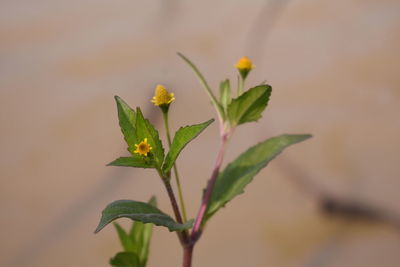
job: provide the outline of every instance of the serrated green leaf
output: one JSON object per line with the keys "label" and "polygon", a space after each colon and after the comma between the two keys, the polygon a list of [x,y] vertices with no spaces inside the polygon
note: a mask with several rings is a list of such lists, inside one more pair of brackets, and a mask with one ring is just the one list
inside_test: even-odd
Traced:
{"label": "serrated green leaf", "polygon": [[138,221],[145,223],[152,223],[159,226],[163,226],[167,227],[171,231],[182,231],[191,228],[193,221],[190,221],[184,224],[177,223],[168,215],[164,213],[157,208],[147,203],[137,201],[127,200],[119,200],[111,203],[103,210],[101,219],[94,233],[96,233],[103,229],[106,225],[118,218],[129,218],[133,220]]}
{"label": "serrated green leaf", "polygon": [[122,227],[116,222],[114,222],[114,227],[115,227],[119,237],[120,241],[121,244],[124,249],[125,252],[136,252],[134,248],[134,245],[131,238],[130,237]]}
{"label": "serrated green leaf", "polygon": [[215,120],[211,119],[203,123],[184,127],[182,127],[178,130],[175,135],[169,151],[165,159],[163,167],[163,172],[166,173],[172,168],[179,154],[187,144],[195,138],[208,126]]}
{"label": "serrated green leaf", "polygon": [[138,107],[136,111],[136,129],[137,137],[140,142],[147,138],[149,144],[151,145],[152,149],[150,154],[153,155],[154,163],[156,168],[161,169],[162,164],[164,159],[164,149],[161,141],[159,138],[159,133],[151,123],[146,119],[144,117],[139,107]]}
{"label": "serrated green leaf", "polygon": [[267,140],[252,147],[242,154],[227,166],[219,175],[216,182],[208,209],[206,217],[208,219],[222,207],[236,196],[243,193],[246,185],[250,183],[255,175],[287,147],[291,145],[305,140],[311,137],[311,135],[281,135]]}
{"label": "serrated green leaf", "polygon": [[261,115],[268,103],[270,95],[272,90],[271,86],[267,85],[260,85],[250,89],[238,97],[232,100],[228,107],[228,117],[231,124],[233,126],[239,125],[248,122],[256,121],[263,115]]}
{"label": "serrated green leaf", "polygon": [[110,265],[116,267],[144,267],[144,266],[140,264],[138,256],[134,253],[132,252],[119,252],[121,253],[117,253],[114,257],[110,259]]}
{"label": "serrated green leaf", "polygon": [[146,168],[154,168],[154,164],[152,160],[149,158],[136,155],[131,156],[133,157],[121,157],[107,164],[107,166],[120,166],[127,167]]}
{"label": "serrated green leaf", "polygon": [[134,149],[135,147],[134,145],[138,143],[136,135],[136,128],[135,130],[136,122],[136,112],[119,97],[115,95],[115,98],[117,106],[119,122],[120,127],[123,134],[124,138],[130,149]]}
{"label": "serrated green leaf", "polygon": [[228,105],[229,105],[232,99],[231,96],[231,92],[230,83],[228,79],[226,79],[220,83],[220,102],[226,114]]}

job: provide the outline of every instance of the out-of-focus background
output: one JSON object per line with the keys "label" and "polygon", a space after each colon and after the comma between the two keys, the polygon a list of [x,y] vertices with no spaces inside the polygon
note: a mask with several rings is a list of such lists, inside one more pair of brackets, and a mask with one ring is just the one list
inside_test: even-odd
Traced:
{"label": "out-of-focus background", "polygon": [[[176,99],[171,108],[171,122],[174,132],[179,126],[201,122],[216,116],[204,92],[191,71],[175,54],[178,50],[196,62],[214,88],[226,77],[236,81],[235,61],[246,54],[256,65],[246,84],[250,86],[266,80],[274,87],[269,107],[260,121],[239,128],[230,144],[225,164],[251,145],[268,137],[284,133],[313,133],[313,139],[288,149],[256,177],[255,181],[247,187],[246,194],[237,198],[211,220],[194,254],[194,266],[364,266],[400,266],[400,244],[399,227],[394,226],[400,212],[399,142],[400,130],[400,2],[396,0],[370,1],[345,0],[333,1],[306,0],[194,1],[165,0],[159,1],[47,1],[6,0],[0,2],[0,209],[0,265],[9,267],[86,266],[108,266],[108,261],[120,248],[114,229],[110,225],[97,235],[92,234],[104,206],[115,199],[132,199],[145,201],[153,194],[157,195],[161,209],[172,213],[163,187],[154,171],[104,166],[119,156],[128,155],[118,124],[113,95],[119,95],[132,106],[141,106],[146,116],[161,129],[160,112],[149,102],[156,84],[163,83],[175,93]],[[218,147],[218,129],[215,123],[186,148],[178,162],[190,217],[194,217]],[[149,266],[180,266],[182,253],[176,236],[161,228],[154,229]],[[356,201],[364,208],[372,207],[380,215],[376,222],[363,218],[354,221],[351,216],[328,216],[319,208],[324,194],[352,203]]]}

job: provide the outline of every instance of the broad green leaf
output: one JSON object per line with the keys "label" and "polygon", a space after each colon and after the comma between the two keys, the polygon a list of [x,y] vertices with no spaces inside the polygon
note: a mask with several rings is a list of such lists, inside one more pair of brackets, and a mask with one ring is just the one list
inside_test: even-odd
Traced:
{"label": "broad green leaf", "polygon": [[137,114],[136,119],[136,129],[137,137],[139,142],[143,141],[146,137],[148,139],[148,143],[151,145],[152,149],[150,155],[154,155],[154,161],[155,167],[161,169],[162,164],[164,159],[164,150],[160,139],[159,138],[159,133],[154,127],[148,120],[144,118],[140,108],[137,108],[136,113]]}
{"label": "broad green leaf", "polygon": [[182,231],[191,228],[193,221],[190,221],[184,224],[177,223],[168,215],[164,213],[157,208],[147,203],[129,200],[119,200],[111,203],[103,210],[101,219],[94,233],[96,233],[103,229],[106,225],[118,218],[129,218],[133,220],[138,221],[145,223],[152,223],[159,226],[163,226],[167,227],[171,231]]}
{"label": "broad green leaf", "polygon": [[135,127],[136,123],[136,112],[125,103],[120,97],[116,96],[115,97],[115,98],[117,105],[119,124],[125,140],[127,143],[130,149],[134,149],[135,147],[134,145],[138,143],[136,136],[136,131]]}
{"label": "broad green leaf", "polygon": [[169,151],[165,159],[163,167],[163,172],[166,173],[172,168],[179,154],[188,143],[195,138],[208,126],[215,120],[211,119],[203,123],[184,127],[182,127],[178,130],[175,135]]}
{"label": "broad green leaf", "polygon": [[136,252],[134,248],[134,245],[131,238],[130,237],[122,227],[116,222],[113,222],[114,225],[118,234],[121,244],[124,249],[125,252]]}
{"label": "broad green leaf", "polygon": [[118,253],[114,256],[115,257],[110,259],[110,264],[111,266],[120,267],[142,267],[144,266],[140,264],[138,256],[135,253],[131,252],[121,252],[119,253]]}
{"label": "broad green leaf", "polygon": [[154,168],[154,164],[152,160],[149,158],[144,157],[136,155],[131,156],[133,157],[121,157],[113,161],[106,166],[122,166],[127,167],[146,168]]}
{"label": "broad green leaf", "polygon": [[232,99],[231,98],[231,92],[230,83],[228,79],[226,79],[220,83],[220,102],[226,114],[228,105],[229,105]]}
{"label": "broad green leaf", "polygon": [[261,118],[261,114],[267,106],[272,89],[270,85],[261,85],[252,88],[247,91],[238,97],[232,100],[228,107],[228,117],[232,126],[239,125],[248,122],[256,121]]}
{"label": "broad green leaf", "polygon": [[283,135],[271,138],[252,147],[243,153],[226,167],[219,175],[216,182],[209,206],[207,212],[207,219],[209,218],[222,207],[236,196],[243,193],[246,185],[250,183],[255,175],[287,147],[291,145],[305,140],[311,137],[311,135]]}
{"label": "broad green leaf", "polygon": [[[139,260],[142,265],[142,266],[146,266],[147,261],[148,259],[150,243],[152,232],[153,225],[151,224],[144,224],[138,221],[135,221],[132,225],[132,227],[130,231],[129,236],[133,243],[135,251],[137,254],[139,258]],[[157,199],[153,196],[149,201],[148,203],[153,206],[156,207],[157,205],[156,200]]]}

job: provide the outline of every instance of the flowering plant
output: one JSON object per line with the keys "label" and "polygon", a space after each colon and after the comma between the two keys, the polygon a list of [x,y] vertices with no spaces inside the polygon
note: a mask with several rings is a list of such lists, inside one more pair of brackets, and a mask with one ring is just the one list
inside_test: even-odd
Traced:
{"label": "flowering plant", "polygon": [[[188,220],[178,170],[175,163],[181,151],[215,120],[213,119],[197,124],[180,128],[172,139],[169,130],[169,107],[175,100],[175,96],[162,85],[157,85],[155,95],[151,101],[154,105],[159,107],[163,115],[169,149],[166,155],[157,130],[144,116],[138,106],[135,111],[119,97],[115,97],[118,112],[119,124],[130,153],[130,157],[119,157],[108,165],[155,169],[160,177],[165,187],[174,212],[174,219],[170,216],[156,207],[156,201],[154,196],[148,203],[130,200],[120,200],[112,202],[103,211],[96,233],[115,220],[123,217],[132,219],[134,222],[130,231],[126,232],[119,224],[114,223],[124,250],[110,260],[111,266],[122,266],[144,267],[147,262],[152,229],[152,225],[163,226],[176,233],[184,251],[183,262],[184,267],[191,267],[193,250],[211,217],[236,196],[243,193],[246,185],[250,183],[255,175],[288,146],[305,140],[312,137],[308,134],[294,135],[282,135],[268,139],[249,148],[221,171],[226,146],[236,127],[245,123],[257,121],[267,106],[272,90],[270,85],[263,83],[244,91],[246,77],[255,66],[247,57],[241,58],[235,66],[238,71],[238,81],[236,97],[234,99],[229,80],[225,80],[220,83],[218,99],[198,68],[186,57],[179,53],[177,54],[192,68],[209,97],[218,114],[221,143],[210,178],[204,191],[201,203],[195,219]],[[179,200],[177,202],[174,190],[171,185],[172,169],[175,177]]]}

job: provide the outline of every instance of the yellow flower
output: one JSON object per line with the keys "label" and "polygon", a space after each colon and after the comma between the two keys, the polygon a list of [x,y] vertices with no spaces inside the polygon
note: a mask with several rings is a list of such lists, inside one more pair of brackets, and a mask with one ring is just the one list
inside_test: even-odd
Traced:
{"label": "yellow flower", "polygon": [[175,100],[174,95],[173,93],[169,93],[166,88],[162,85],[157,85],[155,91],[155,97],[154,95],[151,101],[155,105],[157,106],[168,105]]}
{"label": "yellow flower", "polygon": [[235,67],[240,71],[241,70],[249,71],[254,68],[255,68],[255,64],[254,66],[252,62],[248,57],[243,57],[236,63]]}
{"label": "yellow flower", "polygon": [[142,155],[147,156],[147,155],[152,149],[152,147],[147,142],[147,138],[144,138],[144,140],[138,144],[135,144],[136,150],[133,152]]}

